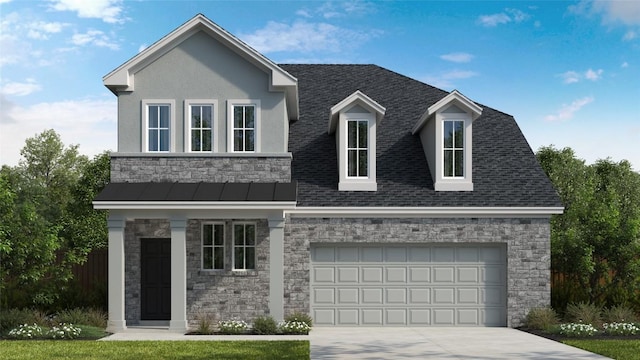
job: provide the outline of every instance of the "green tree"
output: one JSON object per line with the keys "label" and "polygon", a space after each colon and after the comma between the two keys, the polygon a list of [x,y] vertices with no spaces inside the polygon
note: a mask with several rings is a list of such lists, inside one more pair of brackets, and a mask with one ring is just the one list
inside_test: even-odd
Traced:
{"label": "green tree", "polygon": [[552,294],[553,305],[561,309],[569,302],[588,301],[604,305],[638,301],[640,272],[640,174],[633,171],[627,160],[616,163],[609,160],[600,160],[592,165],[586,165],[584,161],[576,158],[574,152],[569,148],[558,150],[553,147],[543,147],[537,153],[538,160],[556,188],[565,207],[564,214],[553,216],[551,220],[551,234],[552,270],[565,276],[561,286],[554,287]]}

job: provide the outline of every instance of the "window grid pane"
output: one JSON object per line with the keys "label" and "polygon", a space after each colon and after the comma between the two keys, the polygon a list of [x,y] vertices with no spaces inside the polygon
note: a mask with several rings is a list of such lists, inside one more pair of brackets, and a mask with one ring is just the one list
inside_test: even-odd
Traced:
{"label": "window grid pane", "polygon": [[233,107],[234,143],[234,151],[242,152],[243,151],[251,152],[255,151],[255,112],[256,110],[254,105],[236,105]]}
{"label": "window grid pane", "polygon": [[234,269],[241,270],[255,269],[256,234],[255,224],[234,224]]}
{"label": "window grid pane", "polygon": [[220,224],[203,224],[202,229],[202,268],[207,270],[220,269],[224,269],[224,225]]}
{"label": "window grid pane", "polygon": [[453,121],[444,121],[443,126],[443,177],[464,177],[464,121],[455,120]]}
{"label": "window grid pane", "polygon": [[198,152],[208,152],[212,151],[212,139],[213,134],[212,127],[212,118],[213,106],[209,105],[190,105],[191,117],[191,151]]}
{"label": "window grid pane", "polygon": [[349,120],[347,123],[347,174],[351,177],[368,177],[368,120]]}
{"label": "window grid pane", "polygon": [[147,149],[149,151],[169,151],[170,143],[170,117],[169,113],[170,109],[170,105],[147,105],[148,122],[147,127],[148,128]]}

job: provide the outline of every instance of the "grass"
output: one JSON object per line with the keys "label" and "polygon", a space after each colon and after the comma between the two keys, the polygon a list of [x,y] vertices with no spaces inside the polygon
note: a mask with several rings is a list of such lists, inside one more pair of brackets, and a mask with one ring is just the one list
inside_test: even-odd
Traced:
{"label": "grass", "polygon": [[160,359],[187,359],[191,360],[210,359],[310,359],[310,346],[308,341],[162,341],[61,341],[43,340],[41,341],[0,341],[0,358],[8,360],[34,359],[116,359],[121,360]]}
{"label": "grass", "polygon": [[596,340],[580,339],[578,340],[563,340],[562,342],[569,345],[618,360],[634,359],[638,359],[638,355],[640,352],[640,340]]}

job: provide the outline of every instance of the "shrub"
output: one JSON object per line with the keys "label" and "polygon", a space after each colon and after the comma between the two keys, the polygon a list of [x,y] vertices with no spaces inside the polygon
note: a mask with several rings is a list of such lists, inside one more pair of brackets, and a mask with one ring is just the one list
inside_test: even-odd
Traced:
{"label": "shrub", "polygon": [[610,308],[603,311],[603,317],[605,321],[612,323],[617,323],[634,322],[638,320],[638,319],[633,309],[623,305],[617,305],[619,306],[614,306]]}
{"label": "shrub", "polygon": [[43,332],[41,327],[34,323],[33,325],[23,324],[9,331],[8,336],[15,339],[28,339],[39,338],[43,336]]}
{"label": "shrub", "polygon": [[549,307],[543,308],[535,308],[531,309],[527,315],[525,322],[525,326],[530,329],[541,330],[547,330],[558,323],[558,318],[557,314],[553,309]]}
{"label": "shrub", "polygon": [[270,316],[259,316],[254,320],[253,327],[253,333],[260,335],[272,335],[278,333],[278,325],[274,318]]}
{"label": "shrub", "polygon": [[311,316],[305,313],[301,312],[295,312],[285,316],[284,321],[287,322],[300,322],[305,323],[310,329],[312,326],[312,320]]}
{"label": "shrub", "polygon": [[590,324],[578,323],[569,323],[567,324],[562,324],[560,327],[560,334],[565,336],[578,337],[593,336],[598,331],[595,327]]}
{"label": "shrub", "polygon": [[47,335],[54,339],[74,339],[80,336],[81,330],[80,328],[71,324],[61,323],[56,326],[53,326],[47,333]]}
{"label": "shrub", "polygon": [[602,323],[601,316],[601,312],[602,312],[600,307],[591,303],[580,303],[576,304],[572,304],[568,305],[566,315],[568,321],[570,322],[588,324],[598,327]]}
{"label": "shrub", "polygon": [[215,319],[214,315],[206,312],[200,312],[196,315],[196,319],[198,322],[198,326],[196,331],[200,334],[208,335],[213,333],[212,325]]}
{"label": "shrub", "polygon": [[613,322],[615,323],[607,323],[603,324],[604,332],[610,335],[622,336],[635,335],[640,333],[640,328],[636,324],[630,323],[619,323]]}
{"label": "shrub", "polygon": [[25,324],[36,324],[40,326],[44,326],[48,325],[48,318],[45,313],[37,310],[29,309],[9,309],[0,311],[0,333],[4,333],[4,332],[17,327],[18,325]]}
{"label": "shrub", "polygon": [[233,335],[236,334],[241,334],[246,332],[248,328],[248,324],[241,320],[229,320],[225,321],[219,321],[218,324],[219,331],[223,334]]}
{"label": "shrub", "polygon": [[311,328],[307,323],[300,321],[284,321],[279,324],[280,331],[284,334],[297,335],[304,335],[308,334]]}

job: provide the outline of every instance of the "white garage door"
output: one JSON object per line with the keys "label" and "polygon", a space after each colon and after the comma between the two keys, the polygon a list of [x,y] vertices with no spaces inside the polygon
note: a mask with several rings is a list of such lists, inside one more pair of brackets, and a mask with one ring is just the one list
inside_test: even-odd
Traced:
{"label": "white garage door", "polygon": [[314,244],[311,248],[311,307],[315,325],[326,326],[506,326],[506,256],[504,246],[442,245],[433,246],[405,245],[370,246],[366,245],[334,245]]}

